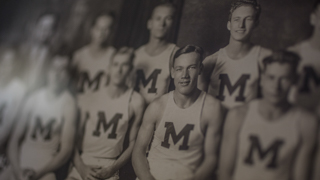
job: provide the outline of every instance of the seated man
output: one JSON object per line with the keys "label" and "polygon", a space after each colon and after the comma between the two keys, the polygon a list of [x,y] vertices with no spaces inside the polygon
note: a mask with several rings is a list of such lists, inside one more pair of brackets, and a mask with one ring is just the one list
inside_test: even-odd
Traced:
{"label": "seated man", "polygon": [[[110,74],[110,83],[106,88],[91,95],[91,98],[84,103],[79,103],[83,106],[80,107],[82,116],[80,133],[82,146],[76,150],[73,161],[75,166],[67,178],[68,180],[107,179],[115,180],[119,179],[118,174],[118,170],[125,165],[130,158],[145,107],[145,103],[142,96],[126,85],[127,78],[133,67],[133,49],[121,48],[112,58],[109,70]],[[125,151],[123,146],[125,137],[129,132],[129,144]],[[83,152],[80,155],[80,149]]]}
{"label": "seated man", "polygon": [[73,97],[70,93],[67,88],[69,82],[68,67],[68,57],[64,55],[56,54],[53,58],[47,73],[47,82],[46,86],[39,90],[29,97],[23,107],[18,123],[15,128],[9,146],[9,157],[11,165],[0,179],[14,179],[55,180],[54,172],[68,160],[72,152],[75,136],[76,125],[75,116],[75,101]]}
{"label": "seated man", "polygon": [[[206,179],[212,175],[217,162],[217,153],[220,136],[220,131],[222,123],[220,102],[213,97],[198,89],[197,84],[198,77],[201,73],[202,68],[203,52],[201,48],[189,45],[182,48],[178,49],[174,56],[171,71],[171,73],[176,89],[160,97],[150,104],[146,110],[133,153],[132,157],[134,169],[139,179],[144,180],[167,180],[172,179],[177,180]],[[152,145],[148,157],[146,157],[146,150],[154,133]]]}
{"label": "seated man", "polygon": [[254,100],[247,104],[231,110],[227,116],[226,122],[224,127],[220,161],[219,171],[220,180],[287,180],[291,179],[302,180],[308,179],[311,167],[309,166],[316,139],[318,128],[318,124],[316,118],[304,110],[289,103],[288,100],[288,94],[290,89],[297,79],[297,69],[299,58],[296,54],[284,51],[279,51],[270,56],[266,57],[263,61],[264,66],[261,77],[262,99]]}

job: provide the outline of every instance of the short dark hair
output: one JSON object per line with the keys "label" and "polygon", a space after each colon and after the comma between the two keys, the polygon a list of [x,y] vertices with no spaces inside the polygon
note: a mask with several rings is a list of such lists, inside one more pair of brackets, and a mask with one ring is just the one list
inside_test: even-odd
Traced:
{"label": "short dark hair", "polygon": [[255,12],[255,21],[258,21],[261,13],[261,7],[259,3],[258,4],[257,0],[236,0],[232,2],[231,7],[229,13],[229,21],[231,21],[232,13],[238,8],[242,6],[252,6],[254,8]]}
{"label": "short dark hair", "polygon": [[116,17],[115,13],[111,11],[103,11],[101,12],[100,12],[94,15],[94,16],[91,22],[91,27],[93,27],[96,23],[98,18],[103,16],[107,16],[112,18],[113,20],[114,21]]}
{"label": "short dark hair", "polygon": [[170,2],[161,2],[156,4],[151,12],[150,17],[149,15],[149,19],[152,18],[153,14],[154,14],[154,10],[158,7],[168,7],[173,9],[174,11],[174,15],[177,9],[177,7],[174,3]]}
{"label": "short dark hair", "polygon": [[267,65],[269,65],[273,63],[287,64],[291,65],[293,73],[297,73],[298,66],[300,61],[300,57],[296,53],[284,50],[278,50],[276,51],[275,51],[269,56],[263,59],[263,67],[262,71],[265,72]]}
{"label": "short dark hair", "polygon": [[193,45],[186,45],[186,46],[179,48],[176,52],[173,57],[172,67],[174,67],[174,65],[176,58],[177,58],[183,54],[186,54],[194,52],[198,54],[199,54],[200,60],[200,62],[201,64],[204,58],[204,50],[200,47]]}
{"label": "short dark hair", "polygon": [[318,7],[320,4],[320,0],[315,0],[313,7],[313,12],[317,11]]}
{"label": "short dark hair", "polygon": [[130,62],[132,65],[133,67],[133,61],[135,57],[134,50],[133,48],[127,47],[123,47],[119,49],[113,54],[113,55],[111,59],[113,62],[114,57],[118,55],[128,55],[129,57]]}

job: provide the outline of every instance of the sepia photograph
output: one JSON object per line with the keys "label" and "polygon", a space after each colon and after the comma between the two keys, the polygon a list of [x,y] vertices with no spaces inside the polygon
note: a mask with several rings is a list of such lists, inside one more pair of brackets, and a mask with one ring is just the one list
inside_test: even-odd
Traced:
{"label": "sepia photograph", "polygon": [[0,0],[0,180],[320,180],[320,0],[123,0]]}

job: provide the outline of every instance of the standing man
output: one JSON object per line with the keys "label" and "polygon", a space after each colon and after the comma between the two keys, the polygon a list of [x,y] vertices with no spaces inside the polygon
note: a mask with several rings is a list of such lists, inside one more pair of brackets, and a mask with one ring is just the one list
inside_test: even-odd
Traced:
{"label": "standing man", "polygon": [[67,89],[69,81],[68,68],[68,62],[69,58],[64,55],[57,54],[53,58],[47,73],[47,82],[46,86],[36,92],[28,98],[21,112],[19,121],[14,130],[9,146],[9,157],[11,165],[0,179],[14,179],[19,180],[24,179],[39,180],[55,180],[54,172],[66,162],[70,156],[72,152],[74,144],[76,128],[75,109],[75,101],[73,97]]}
{"label": "standing man", "polygon": [[74,60],[73,64],[77,69],[79,74],[78,81],[78,94],[81,96],[85,96],[93,93],[106,86],[108,79],[107,71],[110,61],[111,57],[116,50],[111,46],[105,46],[105,43],[111,32],[114,22],[114,14],[104,12],[97,15],[94,19],[92,23],[91,31],[91,43],[77,51],[74,56]]}
{"label": "standing man", "polygon": [[24,98],[26,93],[26,89],[25,85],[21,81],[21,80],[17,78],[17,65],[18,67],[17,58],[17,53],[14,49],[7,47],[0,47],[0,172],[7,164],[7,156],[5,152],[7,149],[7,142],[9,138],[18,113],[19,108]]}
{"label": "standing man", "polygon": [[141,94],[145,99],[148,105],[156,98],[161,96],[167,92],[169,87],[170,77],[170,67],[169,69],[170,60],[175,50],[176,46],[177,45],[167,42],[167,36],[171,28],[176,9],[173,4],[169,3],[162,3],[155,7],[149,20],[148,19],[147,27],[150,33],[149,42],[145,45],[136,50],[135,55],[134,65],[135,69],[134,72],[136,76],[135,83],[135,90]]}
{"label": "standing man", "polygon": [[300,180],[306,180],[311,171],[310,162],[316,141],[318,126],[317,119],[306,111],[298,107],[292,105],[288,100],[288,94],[290,89],[297,79],[297,69],[299,58],[296,54],[284,51],[274,52],[274,53],[263,60],[264,67],[261,75],[262,99],[254,100],[247,104],[230,110],[226,120],[222,143],[219,175],[221,180],[271,180],[287,180],[291,179]]}
{"label": "standing man", "polygon": [[[201,73],[203,52],[201,48],[189,45],[177,50],[173,58],[173,66],[171,69],[171,73],[176,89],[160,97],[150,104],[145,112],[144,117],[133,153],[132,157],[134,170],[140,180],[167,180],[171,179],[180,180],[194,179],[199,180],[208,178],[212,175],[217,163],[217,154],[220,137],[220,131],[222,123],[220,103],[213,97],[198,89],[197,84],[198,77]],[[148,157],[146,157],[146,150],[154,133],[154,137]]]}
{"label": "standing man", "polygon": [[53,13],[47,12],[40,15],[36,21],[36,23],[31,32],[30,38],[26,44],[21,47],[20,58],[23,62],[25,62],[23,66],[25,70],[24,80],[27,86],[29,92],[34,91],[42,86],[43,86],[44,82],[43,75],[45,72],[43,71],[48,62],[49,48],[49,44],[52,36],[57,26],[58,22],[57,15]]}
{"label": "standing man", "polygon": [[270,51],[251,43],[250,38],[254,30],[259,25],[259,18],[261,11],[260,5],[254,0],[237,0],[232,3],[229,16],[229,20],[227,24],[227,27],[230,32],[230,37],[229,44],[204,60],[204,71],[200,78],[198,88],[205,91],[219,99],[226,108],[229,109],[249,101],[257,97],[258,91],[259,67],[259,63]]}
{"label": "standing man", "polygon": [[[320,117],[320,69],[320,1],[316,0],[314,6],[313,10],[310,15],[310,24],[314,27],[313,32],[310,38],[288,49],[291,50],[299,54],[301,58],[301,62],[298,70],[300,75],[300,79],[298,85],[294,89],[292,95],[290,99],[296,104],[314,112]],[[320,133],[319,133],[317,153],[317,157],[315,163],[314,174],[313,176],[314,180],[320,179]]]}
{"label": "standing man", "polygon": [[[81,123],[82,127],[80,133],[82,140],[82,154],[79,153],[79,149],[76,149],[74,160],[75,167],[67,178],[70,180],[104,179],[119,180],[118,171],[130,159],[132,151],[141,121],[145,107],[145,103],[142,96],[126,85],[128,76],[133,68],[133,57],[134,59],[133,49],[121,48],[113,57],[110,66],[110,84],[103,90],[93,94],[87,102],[86,108],[82,108],[83,118]],[[123,145],[125,137],[129,132],[129,144],[127,149],[123,150]]]}

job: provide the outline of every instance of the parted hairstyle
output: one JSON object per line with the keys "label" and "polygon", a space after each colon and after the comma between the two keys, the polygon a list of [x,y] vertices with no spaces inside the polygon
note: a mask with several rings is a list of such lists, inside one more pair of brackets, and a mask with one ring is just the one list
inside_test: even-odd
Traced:
{"label": "parted hairstyle", "polygon": [[242,6],[252,6],[254,8],[255,12],[255,21],[258,21],[261,13],[261,7],[259,3],[258,4],[257,0],[236,0],[232,2],[231,7],[229,13],[229,21],[231,21],[232,13],[238,8]]}
{"label": "parted hairstyle", "polygon": [[290,51],[282,50],[278,50],[276,51],[275,51],[269,56],[263,59],[263,71],[264,73],[267,67],[267,66],[273,63],[287,64],[291,65],[292,69],[292,72],[297,73],[297,69],[300,61],[300,56],[295,53]]}
{"label": "parted hairstyle", "polygon": [[200,60],[200,64],[201,64],[204,58],[204,50],[200,47],[193,45],[186,45],[186,46],[179,48],[176,52],[173,57],[172,67],[174,67],[174,65],[176,58],[177,58],[183,54],[186,54],[194,52],[198,54],[199,54]]}

